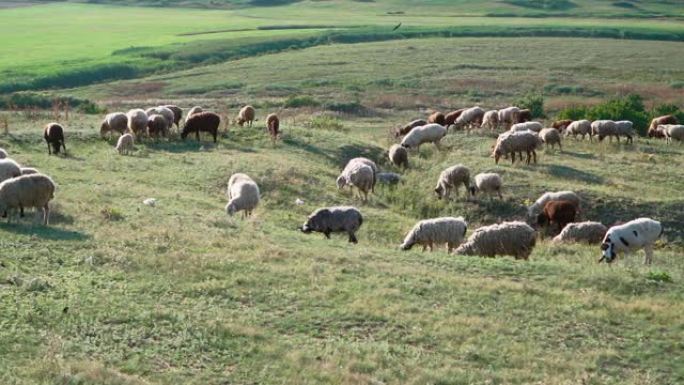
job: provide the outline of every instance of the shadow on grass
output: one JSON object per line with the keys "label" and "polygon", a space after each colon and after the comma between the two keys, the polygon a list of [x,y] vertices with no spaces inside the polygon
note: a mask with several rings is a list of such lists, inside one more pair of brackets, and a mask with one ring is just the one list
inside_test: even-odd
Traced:
{"label": "shadow on grass", "polygon": [[582,153],[564,150],[562,155],[569,155],[577,158],[586,159],[595,159],[596,155],[592,153]]}
{"label": "shadow on grass", "polygon": [[288,136],[283,139],[283,143],[305,151],[312,154],[322,157],[331,162],[336,162],[337,158],[329,153],[310,143],[306,143],[298,138],[292,136]]}
{"label": "shadow on grass", "polygon": [[603,183],[603,178],[593,174],[583,171],[568,166],[553,164],[552,165],[544,166],[549,174],[560,178],[571,179],[577,180],[582,182],[596,184]]}
{"label": "shadow on grass", "polygon": [[75,241],[83,241],[89,239],[90,236],[77,231],[71,231],[60,229],[55,227],[20,223],[0,223],[0,230],[17,234],[36,236],[40,238],[52,240]]}
{"label": "shadow on grass", "polygon": [[365,157],[377,162],[384,157],[385,150],[383,148],[376,146],[352,144],[350,145],[346,145],[340,146],[336,152],[335,162],[339,167],[340,169],[344,168],[351,159],[359,157]]}

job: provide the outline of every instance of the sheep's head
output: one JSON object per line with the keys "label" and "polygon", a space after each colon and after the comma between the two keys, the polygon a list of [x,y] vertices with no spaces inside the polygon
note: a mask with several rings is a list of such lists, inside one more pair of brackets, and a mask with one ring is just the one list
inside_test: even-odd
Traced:
{"label": "sheep's head", "polygon": [[337,188],[340,189],[341,189],[346,186],[346,178],[343,176],[339,176],[336,180]]}
{"label": "sheep's head", "polygon": [[227,214],[230,216],[232,216],[237,212],[237,208],[233,202],[231,202],[227,204],[225,209]]}
{"label": "sheep's head", "polygon": [[246,121],[247,120],[242,117],[238,117],[235,122],[237,122],[235,123],[241,127],[243,127],[243,126]]}
{"label": "sheep's head", "polygon": [[549,221],[549,218],[543,213],[541,213],[537,215],[536,221],[538,226],[544,226],[548,225]]}
{"label": "sheep's head", "polygon": [[107,122],[105,121],[103,121],[101,125],[100,132],[101,137],[104,137],[109,130],[109,126]]}
{"label": "sheep's head", "polygon": [[440,184],[435,187],[434,191],[436,194],[438,199],[440,199],[443,197],[445,188]]}
{"label": "sheep's head", "polygon": [[600,263],[604,261],[608,263],[612,262],[616,259],[617,255],[614,249],[614,245],[610,238],[611,237],[606,237],[604,241],[600,247],[602,251],[602,256],[598,262]]}
{"label": "sheep's head", "polygon": [[472,185],[469,187],[469,191],[471,195],[471,196],[475,197],[478,191],[476,185]]}

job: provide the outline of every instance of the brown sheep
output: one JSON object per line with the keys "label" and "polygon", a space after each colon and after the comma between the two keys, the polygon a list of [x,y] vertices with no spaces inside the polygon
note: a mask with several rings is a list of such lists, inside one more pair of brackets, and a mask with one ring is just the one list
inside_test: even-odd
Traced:
{"label": "brown sheep", "polygon": [[544,207],[543,212],[538,215],[537,220],[537,224],[540,226],[549,226],[554,222],[558,224],[559,234],[567,224],[574,222],[577,212],[577,206],[572,202],[565,200],[551,200],[546,203]]}
{"label": "brown sheep", "polygon": [[276,114],[271,114],[267,115],[266,121],[268,130],[272,140],[275,143],[279,136],[279,119]]}
{"label": "brown sheep", "polygon": [[190,133],[195,132],[197,141],[200,141],[200,131],[211,133],[215,144],[217,141],[218,130],[220,123],[220,116],[212,112],[201,112],[192,115],[187,120],[181,133],[181,138],[185,139]]}
{"label": "brown sheep", "polygon": [[666,115],[654,118],[651,122],[648,131],[648,137],[664,138],[665,136],[663,132],[657,130],[659,125],[672,124],[678,124],[678,121],[676,117],[672,115]]}
{"label": "brown sheep", "polygon": [[569,119],[563,119],[565,120],[560,120],[554,121],[552,125],[551,126],[559,131],[559,133],[563,133],[565,129],[566,129],[568,125],[574,121]]}
{"label": "brown sheep", "polygon": [[514,117],[516,123],[520,123],[527,122],[532,120],[532,115],[530,110],[528,109],[521,109]]}
{"label": "brown sheep", "polygon": [[426,125],[429,123],[427,121],[422,119],[417,119],[419,120],[414,120],[410,122],[401,128],[398,129],[395,134],[396,137],[400,137],[405,135],[409,133],[413,128]]}
{"label": "brown sheep", "polygon": [[240,110],[236,121],[238,125],[242,127],[246,122],[250,128],[255,120],[255,109],[251,105],[247,105]]}
{"label": "brown sheep", "polygon": [[[178,129],[179,127],[179,123],[182,118],[183,114],[183,110],[179,107],[175,105],[166,105],[163,107],[165,107],[172,111],[174,115],[174,119],[173,124],[175,124]],[[170,122],[169,127],[169,129],[172,125]]]}
{"label": "brown sheep", "polygon": [[446,115],[445,118],[445,123],[444,125],[448,127],[450,125],[454,124],[456,120],[467,108],[462,108],[464,109],[459,109],[451,112]]}
{"label": "brown sheep", "polygon": [[52,154],[53,149],[55,154],[59,154],[60,150],[60,147],[63,147],[65,155],[66,151],[64,135],[64,129],[60,124],[56,123],[50,123],[45,126],[44,132],[44,138],[47,144],[48,148],[49,154]]}
{"label": "brown sheep", "polygon": [[445,115],[438,111],[436,111],[428,117],[427,122],[430,123],[434,123],[439,124],[443,126],[445,125]]}

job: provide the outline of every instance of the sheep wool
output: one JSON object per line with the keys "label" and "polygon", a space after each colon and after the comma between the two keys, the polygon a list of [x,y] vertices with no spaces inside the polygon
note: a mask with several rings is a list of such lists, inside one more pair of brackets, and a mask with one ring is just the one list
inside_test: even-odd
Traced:
{"label": "sheep wool", "polygon": [[404,126],[398,129],[395,134],[396,137],[400,137],[405,135],[409,133],[410,131],[416,127],[427,125],[429,123],[425,120],[421,119],[417,119],[410,122]]}
{"label": "sheep wool", "polygon": [[349,206],[336,206],[332,207],[322,208],[313,212],[307,219],[300,229],[304,233],[318,232],[322,233],[329,239],[331,233],[344,232],[348,234],[350,243],[357,243],[358,241],[355,234],[359,229],[363,223],[363,218],[360,211],[357,208]]}
{"label": "sheep wool", "polygon": [[585,136],[589,134],[590,140],[592,139],[591,126],[591,122],[587,120],[577,120],[579,121],[574,121],[569,124],[566,128],[565,132],[565,136],[573,135],[576,139],[577,135],[581,135],[583,141]]}
{"label": "sheep wool", "polygon": [[592,129],[591,134],[597,136],[599,141],[602,141],[605,137],[609,137],[612,142],[612,137],[616,137],[619,143],[619,137],[617,131],[617,127],[614,121],[610,120],[598,120],[591,123],[591,127]]}
{"label": "sheep wool", "polygon": [[8,157],[8,154],[4,149],[0,148],[0,159],[4,159]]}
{"label": "sheep wool", "polygon": [[481,125],[485,112],[480,106],[477,106],[467,109],[461,113],[454,123],[456,128],[460,128],[465,127],[465,128],[478,127]]}
{"label": "sheep wool", "polygon": [[422,246],[424,252],[428,247],[431,252],[434,245],[446,244],[448,253],[461,244],[467,231],[467,224],[463,217],[443,217],[419,221],[409,232],[400,247],[403,250],[408,250],[417,244]]}
{"label": "sheep wool", "polygon": [[0,159],[0,182],[4,181],[8,179],[14,178],[21,175],[21,168],[18,163],[13,160],[9,158]]}
{"label": "sheep wool", "polygon": [[376,178],[378,183],[388,185],[394,185],[398,184],[401,180],[401,175],[396,173],[390,172],[381,172],[376,174]]}
{"label": "sheep wool", "polygon": [[115,112],[106,115],[101,125],[100,132],[101,137],[105,137],[108,133],[112,132],[116,132],[120,134],[124,133],[126,131],[128,123],[128,117],[122,112]]}
{"label": "sheep wool", "polygon": [[[6,212],[17,209],[38,208],[43,210],[43,224],[47,225],[49,221],[49,201],[54,198],[55,184],[48,176],[41,174],[29,174],[6,180],[0,183],[0,212]],[[8,221],[11,217],[8,212]]]}
{"label": "sheep wool", "polygon": [[503,199],[501,190],[503,186],[503,179],[499,174],[495,173],[481,173],[476,175],[474,179],[475,185],[471,187],[471,194],[474,195],[478,192],[486,193],[490,195],[496,193],[500,199]]}
{"label": "sheep wool", "polygon": [[580,212],[581,210],[581,199],[576,193],[572,191],[566,190],[567,191],[551,192],[547,192],[541,195],[533,204],[528,207],[528,214],[529,218],[534,219],[541,213],[547,202],[552,201],[568,201],[576,205],[577,211]]}
{"label": "sheep wool", "polygon": [[[495,163],[497,164],[501,157],[505,155],[511,154],[512,163],[515,163],[515,153],[527,152],[527,164],[529,164],[532,157],[532,155],[536,164],[536,150],[540,143],[540,140],[538,136],[535,132],[528,130],[523,131],[509,131],[499,135],[492,154],[495,159]],[[520,160],[522,161],[522,156]]]}
{"label": "sheep wool", "polygon": [[389,148],[388,156],[392,164],[398,167],[408,168],[408,153],[405,148],[398,144],[394,144]]}
{"label": "sheep wool", "polygon": [[336,181],[338,189],[342,189],[344,186],[349,185],[357,188],[359,192],[362,196],[363,200],[368,200],[368,191],[373,191],[376,180],[377,167],[372,167],[376,164],[367,158],[355,158],[350,160]]}
{"label": "sheep wool", "polygon": [[438,198],[448,200],[452,190],[454,190],[457,196],[459,187],[462,183],[465,186],[466,198],[469,190],[470,178],[470,170],[465,166],[461,164],[457,164],[446,169],[441,172],[436,186],[434,190],[438,197]]}
{"label": "sheep wool", "polygon": [[127,133],[120,136],[117,142],[116,148],[117,152],[121,155],[126,155],[133,149],[134,139],[133,134]]}
{"label": "sheep wool", "polygon": [[672,143],[673,139],[679,141],[680,143],[684,142],[684,125],[658,125],[658,130],[664,135],[666,139],[668,144]]}
{"label": "sheep wool", "polygon": [[251,127],[253,122],[255,119],[255,109],[251,105],[247,105],[242,108],[239,112],[237,119],[237,124],[242,127],[246,122],[250,128]]}
{"label": "sheep wool", "polygon": [[192,115],[199,113],[204,111],[203,110],[202,107],[198,106],[194,106],[189,110],[185,120],[186,124],[188,120]]}
{"label": "sheep wool", "polygon": [[179,123],[182,118],[183,112],[183,110],[179,107],[175,105],[165,105],[161,107],[163,107],[168,109],[172,111],[173,113],[173,122],[171,122],[177,126],[175,127],[179,127]]}
{"label": "sheep wool", "polygon": [[605,261],[609,263],[613,262],[617,256],[618,251],[628,253],[644,248],[645,256],[644,264],[652,264],[653,245],[660,237],[664,230],[661,223],[650,218],[639,218],[621,225],[611,227],[607,232],[601,246],[602,256],[599,262]]}
{"label": "sheep wool", "polygon": [[486,111],[483,117],[483,121],[481,127],[482,128],[488,128],[493,130],[497,128],[498,128],[499,122],[498,111],[496,110],[488,110],[490,111]]}
{"label": "sheep wool", "polygon": [[615,122],[616,131],[616,135],[619,141],[620,136],[626,137],[628,143],[633,143],[633,137],[635,134],[633,127],[633,122],[625,120],[623,121],[619,121]]}
{"label": "sheep wool", "polygon": [[243,211],[243,217],[250,216],[252,212],[257,206],[260,200],[260,192],[257,185],[248,175],[241,173],[237,173],[232,175],[229,181],[227,190],[229,201],[225,208],[227,214],[231,216],[239,211]]}
{"label": "sheep wool", "polygon": [[144,110],[140,109],[132,109],[127,112],[127,117],[128,121],[127,125],[128,131],[134,134],[134,135],[139,136],[145,133],[147,129],[148,116]]}
{"label": "sheep wool", "polygon": [[553,243],[577,243],[600,244],[608,230],[606,226],[599,222],[586,221],[582,222],[570,223],[564,227],[560,234],[553,238]]}
{"label": "sheep wool", "polygon": [[446,134],[447,132],[446,128],[438,124],[427,124],[427,125],[414,128],[404,137],[400,145],[408,149],[419,149],[420,145],[427,143],[434,143],[437,148],[440,149],[439,143]]}
{"label": "sheep wool", "polygon": [[27,175],[34,174],[38,174],[39,172],[37,169],[29,167],[22,167],[21,170],[21,175]]}
{"label": "sheep wool", "polygon": [[517,123],[511,126],[510,131],[516,132],[529,130],[538,133],[542,130],[543,126],[540,122],[531,121],[527,122]]}
{"label": "sheep wool", "polygon": [[544,144],[548,147],[550,144],[553,149],[557,144],[562,152],[561,136],[558,130],[554,128],[543,128],[539,133],[539,137]]}
{"label": "sheep wool", "polygon": [[491,257],[498,255],[504,256],[509,255],[515,257],[515,259],[528,259],[536,243],[535,232],[533,228],[523,222],[515,221],[517,222],[506,222],[483,227],[479,228],[468,238],[467,242],[463,244],[456,249],[455,254],[464,255]]}
{"label": "sheep wool", "polygon": [[515,117],[519,114],[520,110],[518,107],[513,106],[498,110],[498,116],[499,124],[506,125],[515,123],[514,121]]}

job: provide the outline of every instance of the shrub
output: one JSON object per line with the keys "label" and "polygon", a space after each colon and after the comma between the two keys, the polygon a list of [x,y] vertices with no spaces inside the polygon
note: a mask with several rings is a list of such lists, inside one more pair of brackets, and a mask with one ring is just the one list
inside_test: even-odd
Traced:
{"label": "shrub", "polygon": [[289,96],[284,103],[284,107],[287,108],[312,107],[318,106],[322,103],[310,96]]}
{"label": "shrub", "polygon": [[325,105],[325,107],[327,110],[351,114],[362,114],[366,112],[366,108],[362,104],[357,101],[351,102],[332,102]]}
{"label": "shrub", "polygon": [[30,92],[18,92],[8,95],[0,96],[0,108],[5,109],[15,108],[16,109],[51,109],[56,103],[60,104],[64,104],[77,109],[81,112],[89,114],[99,114],[104,112],[104,109],[88,99],[81,99],[68,96],[61,96],[44,93]]}
{"label": "shrub", "polygon": [[541,117],[545,116],[543,107],[544,101],[543,94],[529,93],[514,103],[521,108],[525,109],[529,109],[531,113],[533,118]]}
{"label": "shrub", "polygon": [[684,111],[680,111],[678,106],[673,104],[665,104],[659,105],[654,107],[650,115],[650,119],[661,116],[666,115],[674,115],[680,122],[684,122]]}
{"label": "shrub", "polygon": [[336,117],[328,115],[319,115],[311,118],[309,123],[309,127],[313,129],[318,129],[338,131],[346,131],[341,121]]}
{"label": "shrub", "polygon": [[587,118],[588,113],[588,108],[584,106],[570,106],[560,111],[557,116],[558,120],[568,119],[573,120],[579,120]]}

